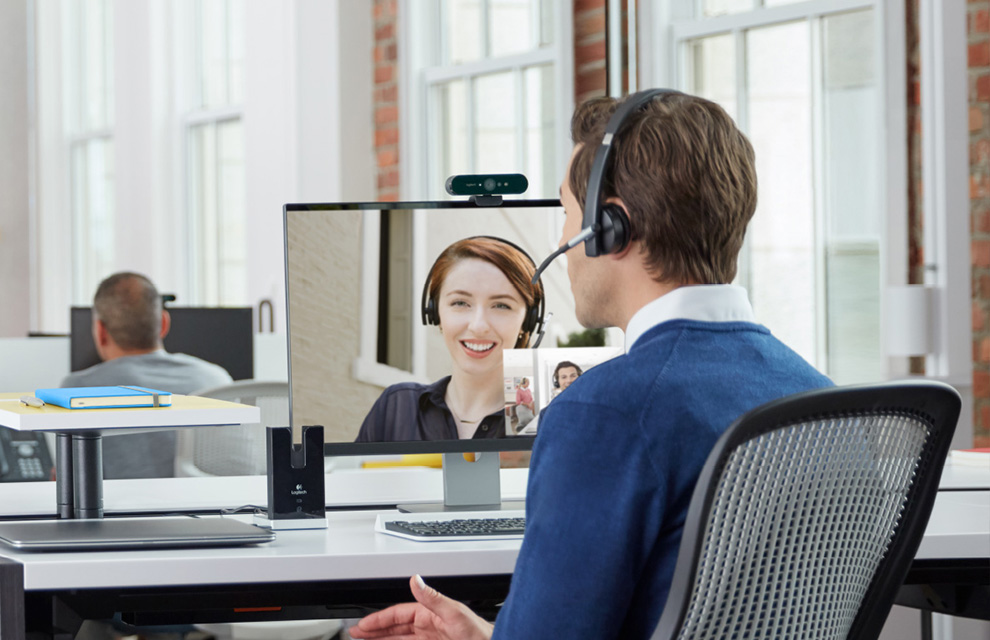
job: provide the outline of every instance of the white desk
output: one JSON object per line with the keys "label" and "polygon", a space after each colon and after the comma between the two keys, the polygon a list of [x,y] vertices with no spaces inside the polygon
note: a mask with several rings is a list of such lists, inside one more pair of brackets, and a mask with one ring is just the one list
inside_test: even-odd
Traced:
{"label": "white desk", "polygon": [[57,512],[60,518],[98,518],[103,516],[102,459],[102,436],[104,432],[127,432],[136,429],[181,427],[186,426],[251,424],[260,422],[260,408],[202,397],[173,395],[171,407],[72,410],[48,404],[40,408],[27,406],[19,402],[19,397],[30,393],[0,393],[0,425],[19,431],[51,431],[57,433],[56,461],[56,494]]}
{"label": "white desk", "polygon": [[[114,552],[28,553],[0,548],[0,590],[0,637],[23,638],[5,627],[4,611],[28,611],[33,616],[54,610],[92,617],[109,616],[116,610],[126,611],[125,620],[137,623],[239,621],[279,618],[353,617],[372,607],[408,600],[407,577],[419,572],[441,590],[461,599],[497,601],[506,593],[519,549],[519,541],[415,542],[373,532],[373,522],[379,510],[347,511],[330,509],[327,530],[279,531],[275,542],[255,547]],[[945,564],[967,566],[976,558],[990,568],[990,491],[940,492],[918,559],[927,573],[911,583],[924,590],[937,581],[929,578]],[[264,493],[264,478],[201,478],[189,479],[108,482],[108,511],[128,511],[141,494],[154,497],[154,506],[167,510],[195,499],[202,505],[227,506],[250,503]],[[350,501],[375,490],[394,502],[440,500],[443,491],[438,470],[393,469],[385,470],[339,472],[327,475],[328,500]],[[503,470],[503,499],[517,499],[524,489],[527,470]],[[900,603],[950,613],[953,604],[942,597],[937,603],[908,600]],[[7,505],[6,497],[38,490],[28,485],[5,486],[0,505]],[[35,629],[52,622],[43,616],[27,620]],[[277,607],[266,611],[236,611],[244,608]],[[71,629],[72,618],[54,621]]]}
{"label": "white desk", "polygon": [[[87,617],[104,617],[123,610],[126,621],[138,623],[240,621],[287,618],[354,617],[383,604],[408,600],[408,577],[418,572],[455,598],[498,602],[507,592],[520,542],[487,541],[420,543],[374,532],[374,521],[379,510],[329,510],[327,530],[278,531],[275,542],[253,547],[112,552],[30,553],[0,547],[0,579],[0,637],[23,638],[24,626],[5,629],[3,611],[50,612],[56,600],[63,619],[28,618],[29,629],[41,629],[52,622],[71,632],[78,618],[64,617],[68,611]],[[107,513],[130,508],[144,490],[155,489],[155,507],[168,510],[197,496],[202,505],[226,506],[265,499],[264,477],[108,481]],[[337,472],[327,475],[328,499],[348,502],[379,491],[377,498],[400,502],[441,501],[443,493],[441,472],[433,469],[390,469]],[[503,470],[503,497],[510,500],[524,497],[527,470]],[[22,492],[40,498],[38,487],[5,485],[0,505],[7,506],[5,498]],[[162,489],[200,487],[181,496]],[[237,608],[274,607],[279,610],[233,612]],[[20,595],[2,586],[21,585]]]}

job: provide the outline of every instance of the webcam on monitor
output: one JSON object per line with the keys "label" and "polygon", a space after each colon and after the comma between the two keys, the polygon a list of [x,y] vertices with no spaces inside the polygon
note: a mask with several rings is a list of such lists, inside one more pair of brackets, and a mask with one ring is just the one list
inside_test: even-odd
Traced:
{"label": "webcam on monitor", "polygon": [[503,195],[524,193],[528,188],[528,180],[523,174],[512,173],[510,174],[466,174],[450,176],[445,183],[446,190],[450,195],[459,196],[470,196],[471,200],[480,206],[497,206],[501,204]]}

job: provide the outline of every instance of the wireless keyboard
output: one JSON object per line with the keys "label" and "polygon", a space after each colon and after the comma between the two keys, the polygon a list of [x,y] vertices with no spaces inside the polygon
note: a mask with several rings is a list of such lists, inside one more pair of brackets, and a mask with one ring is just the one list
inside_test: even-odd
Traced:
{"label": "wireless keyboard", "polygon": [[375,529],[382,533],[419,541],[498,540],[510,540],[523,538],[525,524],[524,511],[502,511],[500,512],[438,513],[418,514],[398,513],[378,516]]}

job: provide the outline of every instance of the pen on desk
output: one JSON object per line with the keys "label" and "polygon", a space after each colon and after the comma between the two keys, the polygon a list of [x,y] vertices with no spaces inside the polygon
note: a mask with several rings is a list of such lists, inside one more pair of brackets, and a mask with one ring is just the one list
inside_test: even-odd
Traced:
{"label": "pen on desk", "polygon": [[37,397],[24,395],[25,396],[21,396],[20,401],[25,404],[32,407],[41,408],[45,406],[45,402],[38,398]]}

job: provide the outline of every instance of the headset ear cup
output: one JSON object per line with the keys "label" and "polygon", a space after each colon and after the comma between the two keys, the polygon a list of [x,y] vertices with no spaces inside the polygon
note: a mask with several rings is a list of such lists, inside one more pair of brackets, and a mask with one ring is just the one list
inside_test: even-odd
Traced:
{"label": "headset ear cup", "polygon": [[439,316],[436,307],[435,302],[431,296],[427,301],[423,309],[423,315],[425,324],[432,325],[439,325],[440,323]]}
{"label": "headset ear cup", "polygon": [[538,324],[539,318],[539,311],[538,307],[534,306],[527,309],[527,313],[522,326],[522,331],[529,334],[534,333]]}
{"label": "headset ear cup", "polygon": [[598,247],[600,254],[606,254],[617,253],[623,250],[629,242],[630,230],[629,220],[624,210],[618,205],[612,204],[602,206],[600,211],[601,219],[601,229],[598,235]]}

